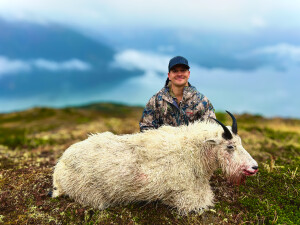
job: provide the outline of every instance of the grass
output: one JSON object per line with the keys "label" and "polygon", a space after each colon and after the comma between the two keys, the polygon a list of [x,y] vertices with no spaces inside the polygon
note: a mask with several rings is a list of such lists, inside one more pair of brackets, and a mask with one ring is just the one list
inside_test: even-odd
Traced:
{"label": "grass", "polygon": [[[0,224],[300,224],[300,174],[300,120],[279,118],[267,119],[261,116],[245,114],[237,116],[239,133],[242,138],[245,149],[258,161],[260,169],[256,176],[248,178],[245,185],[239,186],[232,186],[224,179],[221,172],[217,171],[211,179],[211,186],[214,188],[216,207],[202,214],[190,214],[186,216],[180,216],[173,210],[157,201],[148,204],[141,202],[123,206],[117,206],[101,211],[81,205],[66,197],[55,199],[50,198],[46,195],[51,188],[53,168],[57,160],[68,146],[86,138],[88,133],[110,131],[118,134],[139,132],[138,122],[142,112],[142,108],[105,103],[62,109],[36,108],[21,112],[6,114],[0,114]],[[217,118],[230,126],[231,120],[228,115],[218,112]]]}

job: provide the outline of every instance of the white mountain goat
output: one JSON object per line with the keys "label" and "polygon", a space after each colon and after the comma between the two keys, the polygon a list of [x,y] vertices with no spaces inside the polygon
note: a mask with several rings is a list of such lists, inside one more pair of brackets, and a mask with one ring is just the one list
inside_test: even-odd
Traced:
{"label": "white mountain goat", "polygon": [[99,209],[104,209],[110,206],[138,201],[151,201],[160,200],[165,204],[178,209],[180,213],[185,214],[191,211],[200,211],[213,205],[213,194],[209,182],[210,178],[215,170],[221,167],[228,179],[235,183],[240,183],[247,176],[254,175],[258,170],[258,164],[243,147],[240,138],[237,134],[237,125],[236,120],[232,114],[228,112],[233,120],[232,128],[225,126],[217,120],[213,121],[195,122],[187,126],[174,127],[168,126],[163,126],[156,130],[148,130],[142,133],[123,135],[115,135],[109,132],[101,133],[92,135],[85,140],[70,146],[64,153],[55,167],[53,178],[53,185],[54,189],[52,197],[56,197],[63,194],[68,195],[79,203],[92,206]]}

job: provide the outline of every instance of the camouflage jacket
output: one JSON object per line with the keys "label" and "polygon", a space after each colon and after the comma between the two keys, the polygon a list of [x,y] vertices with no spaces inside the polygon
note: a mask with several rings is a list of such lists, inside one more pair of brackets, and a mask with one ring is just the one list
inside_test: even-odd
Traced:
{"label": "camouflage jacket", "polygon": [[141,131],[148,129],[155,128],[155,129],[165,124],[173,126],[187,125],[191,122],[198,120],[203,120],[208,118],[209,116],[215,118],[214,108],[208,99],[202,94],[197,91],[195,87],[191,86],[184,87],[183,96],[182,100],[178,105],[176,99],[176,98],[171,96],[168,85],[166,86],[150,99],[145,108],[141,119],[139,124]]}

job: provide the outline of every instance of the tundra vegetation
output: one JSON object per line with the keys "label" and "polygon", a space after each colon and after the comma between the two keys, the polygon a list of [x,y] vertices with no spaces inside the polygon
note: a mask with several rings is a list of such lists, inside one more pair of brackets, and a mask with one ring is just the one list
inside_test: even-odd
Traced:
{"label": "tundra vegetation", "polygon": [[[300,224],[300,120],[276,118],[269,119],[256,115],[241,114],[236,116],[238,122],[239,134],[242,139],[244,147],[259,164],[259,171],[256,176],[247,178],[245,185],[237,186],[228,184],[220,170],[214,173],[210,183],[214,191],[216,204],[214,208],[201,214],[192,213],[186,216],[181,216],[175,211],[160,202],[146,203],[142,202],[121,206],[112,207],[101,211],[88,207],[84,207],[67,197],[61,197],[54,199],[47,196],[52,186],[52,178],[53,168],[61,154],[72,144],[86,139],[89,133],[109,131],[116,134],[129,134],[139,131],[138,122],[142,112],[142,108],[103,103],[74,108],[57,109],[45,108],[36,108],[20,112],[5,114],[0,114],[0,224],[165,224],[296,224]],[[225,124],[231,124],[231,118],[224,113],[217,113],[217,118]]]}

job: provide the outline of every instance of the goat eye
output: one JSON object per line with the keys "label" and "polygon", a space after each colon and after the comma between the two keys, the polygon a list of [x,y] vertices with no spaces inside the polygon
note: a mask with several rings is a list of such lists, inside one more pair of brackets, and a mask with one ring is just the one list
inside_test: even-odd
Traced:
{"label": "goat eye", "polygon": [[230,145],[228,145],[227,148],[228,150],[233,151],[234,150],[234,146]]}

